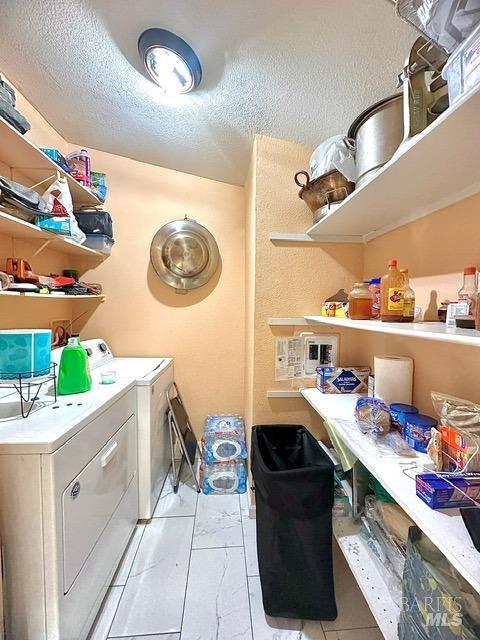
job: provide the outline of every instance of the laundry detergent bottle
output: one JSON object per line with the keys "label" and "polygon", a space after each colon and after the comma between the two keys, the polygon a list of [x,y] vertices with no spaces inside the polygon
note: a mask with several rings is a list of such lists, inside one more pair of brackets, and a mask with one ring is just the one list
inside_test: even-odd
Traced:
{"label": "laundry detergent bottle", "polygon": [[65,395],[81,393],[91,390],[92,382],[89,368],[87,352],[81,344],[78,336],[73,336],[68,340],[68,344],[63,349],[60,361],[57,386],[57,391],[59,395]]}

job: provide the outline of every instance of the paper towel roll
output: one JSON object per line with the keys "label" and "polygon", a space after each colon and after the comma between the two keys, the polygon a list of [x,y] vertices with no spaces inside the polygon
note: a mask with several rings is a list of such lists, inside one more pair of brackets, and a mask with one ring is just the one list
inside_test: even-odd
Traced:
{"label": "paper towel roll", "polygon": [[408,357],[381,355],[374,356],[375,392],[375,397],[383,400],[386,404],[397,403],[412,404],[413,374],[413,360]]}

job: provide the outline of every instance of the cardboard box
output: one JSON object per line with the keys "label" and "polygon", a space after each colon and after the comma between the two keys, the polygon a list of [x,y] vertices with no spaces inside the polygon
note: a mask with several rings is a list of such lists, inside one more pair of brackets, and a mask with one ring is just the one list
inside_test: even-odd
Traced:
{"label": "cardboard box", "polygon": [[368,386],[368,378],[370,371],[370,367],[343,367],[321,366],[317,368],[317,388],[323,393],[337,394],[366,393]]}
{"label": "cardboard box", "polygon": [[321,315],[325,317],[333,317],[346,318],[348,315],[348,302],[325,302],[322,304]]}
{"label": "cardboard box", "polygon": [[480,471],[480,455],[477,444],[480,444],[480,437],[477,435],[465,435],[453,428],[448,426],[440,425],[438,428],[442,437],[442,447],[443,469],[447,471],[463,470],[466,464],[470,460],[468,467],[468,471]]}
{"label": "cardboard box", "polygon": [[472,500],[480,503],[480,473],[468,472],[463,474],[445,473],[438,474],[434,473],[417,474],[416,479],[416,494],[422,500],[432,509],[437,509],[471,507],[475,506]]}

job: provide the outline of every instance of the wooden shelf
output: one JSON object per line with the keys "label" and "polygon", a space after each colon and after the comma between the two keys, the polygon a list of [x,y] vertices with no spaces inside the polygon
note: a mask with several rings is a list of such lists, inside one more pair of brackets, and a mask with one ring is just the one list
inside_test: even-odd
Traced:
{"label": "wooden shelf", "polygon": [[311,324],[324,324],[341,328],[346,328],[385,334],[449,343],[480,347],[480,331],[457,328],[448,328],[445,323],[435,322],[411,323],[386,323],[376,320],[353,320],[342,318],[332,318],[321,316],[306,316],[306,320]]}
{"label": "wooden shelf", "polygon": [[477,129],[480,110],[480,88],[467,94],[438,118],[431,126],[404,144],[397,153],[376,175],[371,181],[363,185],[344,200],[342,204],[308,229],[306,234],[317,241],[327,242],[332,238],[344,237],[344,242],[351,242],[352,236],[365,242],[463,199],[480,191],[480,157],[478,146],[473,142],[472,133]]}
{"label": "wooden shelf", "polygon": [[311,322],[305,318],[299,317],[292,317],[290,318],[268,318],[268,324],[271,326],[307,326],[315,323]]}
{"label": "wooden shelf", "polygon": [[[57,172],[67,179],[73,202],[75,206],[86,205],[100,205],[101,201],[88,189],[82,185],[64,171],[27,138],[2,118],[0,118],[0,161],[12,169],[19,172],[30,180],[31,184],[35,184],[51,176],[55,176]],[[42,186],[43,190],[47,189],[48,183]]]}
{"label": "wooden shelf", "polygon": [[335,236],[329,236],[327,240],[321,237],[317,238],[311,236],[306,233],[293,233],[271,232],[269,238],[272,243],[308,243],[312,244],[327,243],[356,243],[363,242],[363,238],[358,236],[347,236],[343,235]]}
{"label": "wooden shelf", "polygon": [[360,532],[360,526],[347,518],[333,518],[333,532],[341,550],[362,592],[383,635],[386,640],[398,640],[398,624],[400,612],[400,605],[393,600],[390,590],[378,568],[367,545]]}
{"label": "wooden shelf", "polygon": [[90,248],[79,244],[75,242],[71,239],[42,229],[30,223],[26,222],[7,213],[0,211],[0,233],[14,238],[21,239],[45,241],[49,241],[49,248],[60,251],[67,254],[93,258],[100,260],[106,259],[106,255]]}
{"label": "wooden shelf", "polygon": [[99,302],[106,300],[104,295],[66,295],[44,294],[33,292],[26,292],[10,291],[0,291],[0,297],[23,298],[31,298],[32,297],[40,299],[55,300],[93,300]]}
{"label": "wooden shelf", "polygon": [[431,462],[427,454],[418,454],[416,458],[409,459],[410,469],[405,474],[405,459],[395,454],[386,454],[370,439],[359,430],[354,421],[354,410],[358,395],[337,395],[323,394],[316,389],[305,389],[301,393],[309,403],[331,426],[341,439],[348,444],[348,448],[380,482],[396,501],[469,583],[480,593],[480,553],[475,549],[458,510],[432,510],[416,496],[414,476],[418,473],[422,473],[424,464]]}

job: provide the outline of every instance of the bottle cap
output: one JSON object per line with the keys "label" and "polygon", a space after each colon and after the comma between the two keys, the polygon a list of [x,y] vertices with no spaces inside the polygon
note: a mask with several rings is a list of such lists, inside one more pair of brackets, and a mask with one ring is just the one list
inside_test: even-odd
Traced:
{"label": "bottle cap", "polygon": [[396,267],[398,263],[397,260],[398,259],[390,259],[388,262],[388,266],[394,266]]}
{"label": "bottle cap", "polygon": [[373,285],[379,285],[381,282],[381,278],[379,277],[375,277],[370,280],[370,284]]}
{"label": "bottle cap", "polygon": [[464,275],[475,275],[477,272],[477,268],[474,266],[469,266],[464,268]]}

